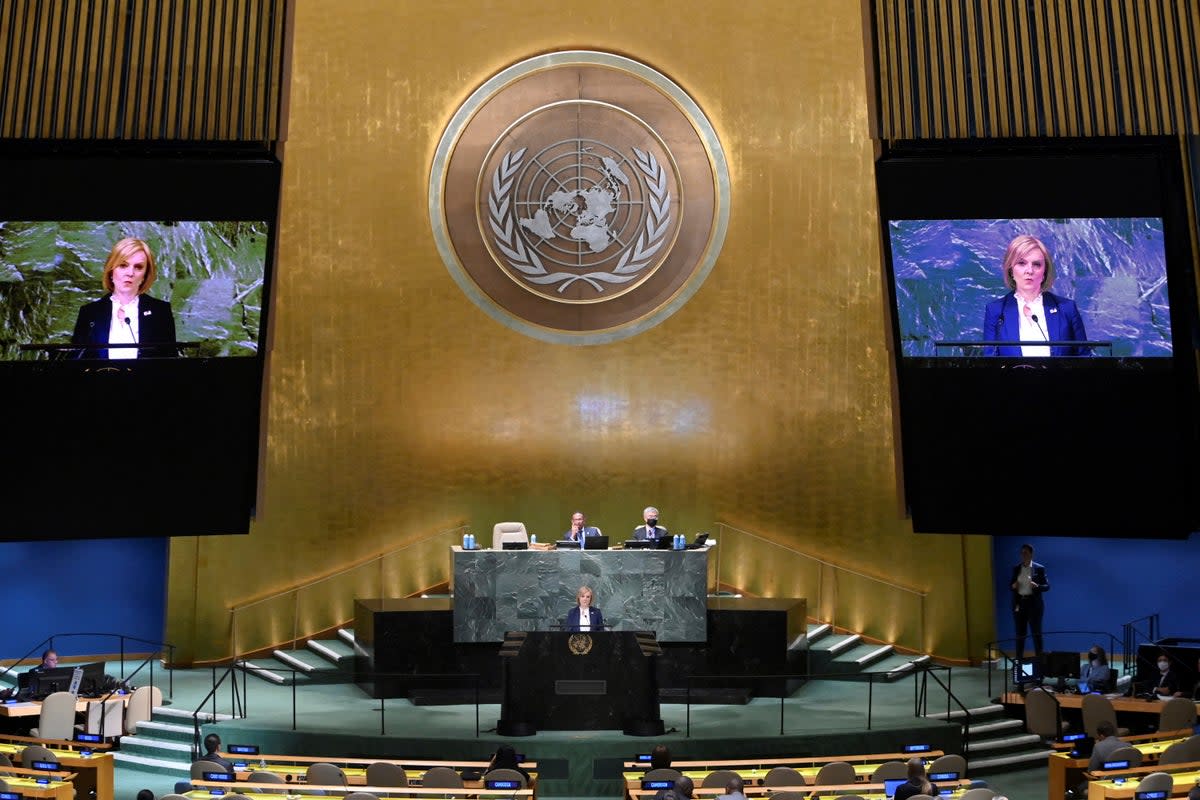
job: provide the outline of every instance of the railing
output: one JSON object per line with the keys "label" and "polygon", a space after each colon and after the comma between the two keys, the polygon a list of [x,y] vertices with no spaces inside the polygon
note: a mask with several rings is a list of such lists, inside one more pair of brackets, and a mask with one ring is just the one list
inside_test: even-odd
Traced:
{"label": "railing", "polygon": [[[1117,655],[1122,655],[1126,666],[1124,671],[1128,672],[1128,665],[1130,661],[1128,650],[1117,651],[1117,638],[1107,631],[1062,630],[1060,631],[1046,631],[1042,634],[1044,638],[1072,636],[1089,637],[1082,648],[1075,648],[1081,653],[1098,640],[1108,639],[1107,655],[1110,663],[1115,660]],[[992,693],[993,675],[997,664],[1002,660],[1004,664],[1002,676],[1011,676],[1014,658],[1009,656],[1001,647],[1007,645],[1010,650],[1015,650],[1017,636],[988,642],[986,646],[987,682],[989,697]]]}
{"label": "railing", "polygon": [[[437,674],[380,672],[358,673],[354,675],[339,673],[326,676],[314,676],[298,670],[277,668],[272,671],[290,678],[292,730],[298,730],[301,706],[296,676],[306,675],[302,688],[330,685],[339,685],[387,682],[389,694],[395,694],[395,687],[446,683],[467,684],[473,691],[475,712],[474,737],[480,737],[480,693],[482,676],[476,673]],[[213,667],[212,687],[193,712],[193,761],[201,754],[201,715],[208,713],[214,721],[224,707],[233,718],[244,718],[248,715],[249,696],[247,676],[251,670],[239,662],[228,666],[219,674],[220,667]],[[387,735],[386,719],[387,699],[408,705],[406,696],[398,696],[391,698],[380,697],[378,708],[370,712],[379,716],[379,736]],[[228,683],[230,690],[228,706],[218,704],[221,687]],[[312,712],[317,715],[325,715],[326,710]],[[239,687],[238,673],[242,674]]]}
{"label": "railing", "polygon": [[403,597],[449,579],[449,561],[446,555],[450,545],[460,541],[468,526],[459,526],[410,543],[290,588],[230,608],[231,659],[287,641],[294,647],[302,638],[339,625],[352,618],[354,599],[368,597]]}
{"label": "railing", "polygon": [[[926,593],[885,579],[853,570],[717,521],[716,584],[743,587],[763,596],[788,596],[809,598],[809,616],[888,642],[898,644],[919,652],[926,652]],[[770,553],[770,559],[754,556],[764,550]]]}
{"label": "railing", "polygon": [[1124,651],[1129,657],[1125,658],[1124,669],[1124,674],[1128,675],[1136,671],[1137,652],[1142,643],[1156,643],[1160,639],[1159,614],[1157,613],[1122,624]]}
{"label": "railing", "polygon": [[[928,712],[928,705],[929,693],[928,680],[930,676],[946,692],[946,722],[950,722],[953,702],[963,714],[963,721],[961,727],[962,752],[969,752],[969,730],[972,718],[970,711],[952,692],[952,668],[926,664],[920,669],[920,680],[914,680],[914,716],[926,716]],[[937,675],[937,671],[944,671],[947,679],[944,683]]]}
{"label": "railing", "polygon": [[[154,660],[161,658],[164,648],[168,653],[166,664],[174,663],[175,645],[116,633],[84,632],[80,633],[60,633],[51,635],[37,644],[6,668],[0,671],[0,678],[28,661],[40,660],[40,653],[46,650],[58,651],[55,640],[76,637],[117,638],[118,642],[118,655],[120,667],[119,681],[125,682],[126,641],[154,647],[150,655],[141,662],[130,676],[130,680],[148,665],[149,669],[149,681],[152,686],[154,682]],[[173,696],[173,672],[168,668],[168,697]]]}

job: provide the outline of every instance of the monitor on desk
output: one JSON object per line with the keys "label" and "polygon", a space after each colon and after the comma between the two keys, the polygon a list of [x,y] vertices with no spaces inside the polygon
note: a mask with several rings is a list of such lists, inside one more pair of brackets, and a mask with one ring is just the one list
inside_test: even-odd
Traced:
{"label": "monitor on desk", "polygon": [[1041,682],[1042,678],[1042,666],[1040,660],[1036,658],[1024,658],[1013,660],[1013,683],[1017,685],[1036,684]]}
{"label": "monitor on desk", "polygon": [[56,692],[69,691],[76,667],[56,667],[28,673],[28,688],[30,696],[36,699],[43,699]]}
{"label": "monitor on desk", "polygon": [[1051,677],[1074,678],[1080,678],[1082,657],[1079,652],[1055,651],[1044,653],[1044,674]]}
{"label": "monitor on desk", "polygon": [[106,662],[93,662],[82,665],[82,678],[79,688],[79,694],[86,697],[98,697],[103,694],[106,681],[105,668]]}
{"label": "monitor on desk", "polygon": [[599,535],[597,536],[588,536],[584,538],[584,549],[589,550],[608,550],[610,545],[608,535]]}
{"label": "monitor on desk", "polygon": [[907,778],[899,778],[895,779],[888,779],[884,780],[884,793],[888,800],[892,800],[894,797],[899,787],[907,782]]}

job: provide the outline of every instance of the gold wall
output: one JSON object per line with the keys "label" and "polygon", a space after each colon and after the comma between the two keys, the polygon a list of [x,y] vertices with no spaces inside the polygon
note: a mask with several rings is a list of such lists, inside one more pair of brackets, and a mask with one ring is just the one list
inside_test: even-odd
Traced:
{"label": "gold wall", "polygon": [[[486,538],[494,522],[517,518],[546,538],[563,531],[576,508],[609,533],[630,532],[648,503],[660,506],[665,524],[690,533],[723,521],[848,567],[929,592],[923,647],[954,658],[979,653],[992,632],[988,540],[913,535],[897,499],[891,394],[873,174],[862,10],[844,0],[608,1],[586,4],[403,0],[300,2],[296,5],[281,229],[269,374],[263,501],[250,536],[172,540],[167,640],[182,644],[181,661],[222,658],[230,654],[228,608],[465,521]],[[485,315],[461,293],[437,255],[425,206],[430,166],[437,140],[454,109],[488,76],[530,55],[560,49],[601,49],[637,58],[672,78],[694,97],[716,127],[729,159],[734,200],[723,256],[693,300],[665,323],[621,343],[590,347],[545,344],[510,331]],[[762,594],[795,589],[767,547],[746,550],[739,568],[745,590]],[[867,583],[841,603],[866,625],[887,599]],[[411,567],[434,575],[444,568],[427,560]]]}

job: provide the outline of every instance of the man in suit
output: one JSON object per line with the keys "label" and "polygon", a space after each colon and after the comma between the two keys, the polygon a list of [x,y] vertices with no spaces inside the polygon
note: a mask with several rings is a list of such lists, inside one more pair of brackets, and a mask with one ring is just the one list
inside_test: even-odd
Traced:
{"label": "man in suit", "polygon": [[1032,633],[1035,654],[1040,658],[1043,653],[1042,621],[1044,610],[1043,594],[1050,588],[1044,565],[1033,561],[1034,547],[1027,543],[1020,546],[1021,562],[1012,568],[1010,586],[1016,636],[1016,647],[1015,658],[1023,658],[1027,631]]}
{"label": "man in suit", "polygon": [[211,762],[222,767],[224,771],[231,773],[235,771],[233,763],[221,755],[219,751],[221,744],[221,739],[216,733],[209,733],[204,740],[205,754],[200,756],[199,760]]}
{"label": "man in suit", "polygon": [[744,780],[739,776],[736,775],[727,782],[725,789],[725,794],[718,796],[717,800],[747,800],[744,791]]}
{"label": "man in suit", "polygon": [[577,605],[568,612],[565,624],[566,629],[573,632],[585,632],[604,629],[605,625],[603,616],[600,609],[592,607],[593,593],[589,586],[581,586],[577,592]]}
{"label": "man in suit", "polygon": [[586,525],[586,520],[585,515],[581,512],[577,511],[572,515],[570,528],[563,536],[564,540],[579,541],[582,536],[597,536],[601,535],[599,528]]}
{"label": "man in suit", "polygon": [[644,508],[643,516],[645,524],[639,526],[635,529],[633,538],[637,540],[645,540],[657,542],[660,539],[669,535],[668,530],[658,524],[659,520],[659,512],[657,508],[651,507]]}

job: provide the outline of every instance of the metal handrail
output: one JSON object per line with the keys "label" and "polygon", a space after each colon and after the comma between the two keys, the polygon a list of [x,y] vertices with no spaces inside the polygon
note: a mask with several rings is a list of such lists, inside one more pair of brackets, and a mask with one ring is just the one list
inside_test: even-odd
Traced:
{"label": "metal handrail", "polygon": [[[150,666],[150,680],[153,685],[153,659],[165,648],[169,651],[168,664],[174,664],[175,645],[123,634],[104,632],[76,632],[53,634],[44,639],[7,667],[0,671],[1,678],[43,650],[57,650],[54,643],[56,638],[81,637],[106,637],[118,639],[120,671],[120,680],[125,681],[125,641],[154,645],[155,650],[142,662],[130,677],[135,676],[148,662]],[[168,697],[173,697],[173,671],[167,666],[168,678]]]}
{"label": "metal handrail", "polygon": [[[922,676],[919,703],[916,716],[925,716],[928,712],[928,703],[927,682],[930,675],[943,688],[947,696],[946,722],[950,722],[951,704],[952,699],[963,713],[964,721],[961,727],[961,733],[964,753],[969,751],[969,730],[972,718],[970,710],[952,693],[952,668],[926,664],[921,668]],[[945,670],[947,674],[947,682],[943,683],[934,670]]]}
{"label": "metal handrail", "polygon": [[[1013,659],[998,646],[1007,643],[1015,644],[1018,637],[1009,637],[991,641],[986,644],[985,659],[988,665],[987,674],[988,695],[992,695],[992,683],[994,668],[997,662],[1003,657],[1005,664],[1003,675],[1010,675]],[[1117,639],[1111,632],[1103,631],[1079,630],[1060,630],[1056,631],[1043,631],[1043,637],[1067,635],[1085,635],[1103,637],[1107,637],[1109,641],[1107,653],[1110,664],[1117,652],[1116,647]],[[1128,673],[1128,649],[1121,654]]]}
{"label": "metal handrail", "polygon": [[461,525],[416,540],[401,546],[370,557],[357,563],[305,581],[296,585],[250,601],[230,606],[230,658],[235,660],[241,657],[239,621],[244,611],[292,595],[293,627],[291,641],[295,642],[303,636],[316,631],[301,632],[299,617],[300,598],[303,593],[329,581],[378,566],[379,587],[382,594],[384,581],[383,568],[386,560],[413,548],[440,538],[447,538],[451,544],[469,530],[467,525]]}
{"label": "metal handrail", "polygon": [[[889,589],[898,591],[916,598],[920,606],[917,650],[924,651],[926,636],[927,599],[928,592],[906,586],[885,578],[861,572],[804,552],[754,533],[717,521],[714,526],[778,548],[822,567],[827,567],[833,570],[834,578],[830,605],[832,617],[836,617],[836,596],[837,588],[836,579],[839,574],[850,575],[877,583]],[[818,572],[816,607],[818,611],[825,605],[825,583]],[[717,561],[717,584],[721,585],[722,549],[719,545],[716,549]],[[836,626],[836,618],[827,621]],[[718,534],[718,541],[724,538],[722,534]],[[732,586],[732,581],[725,582]]]}
{"label": "metal handrail", "polygon": [[[1122,627],[1125,652],[1135,657],[1126,659],[1124,665],[1124,673],[1128,675],[1136,671],[1137,653],[1141,643],[1138,639],[1139,633],[1146,642],[1157,642],[1160,637],[1159,623],[1160,619],[1158,612],[1124,623]],[[1147,630],[1142,630],[1137,626],[1143,622],[1148,623]]]}

